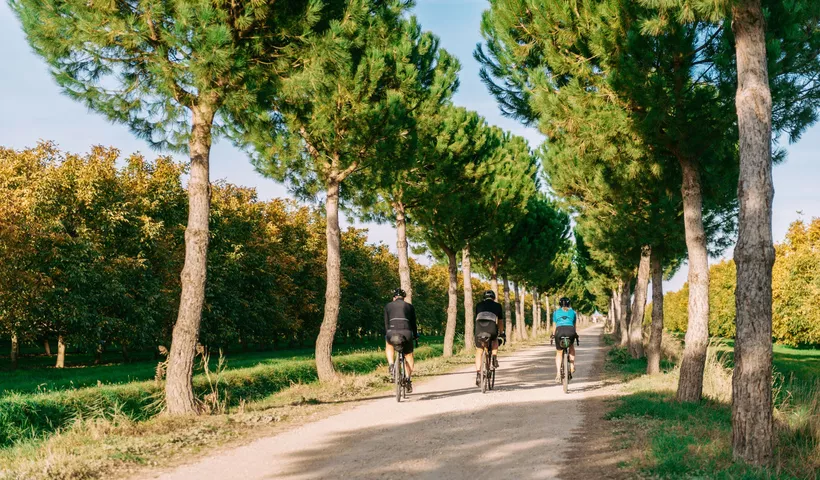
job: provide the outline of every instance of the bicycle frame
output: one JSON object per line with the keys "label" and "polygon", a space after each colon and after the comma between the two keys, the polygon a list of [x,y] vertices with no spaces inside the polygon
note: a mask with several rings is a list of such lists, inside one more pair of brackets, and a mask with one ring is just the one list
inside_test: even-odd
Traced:
{"label": "bicycle frame", "polygon": [[560,376],[562,381],[564,393],[568,393],[568,384],[572,377],[569,367],[569,350],[572,345],[571,337],[562,336],[557,339],[557,343],[561,348],[562,352],[562,356],[560,370]]}
{"label": "bicycle frame", "polygon": [[405,379],[405,371],[406,367],[405,362],[405,354],[401,351],[396,351],[396,360],[394,364],[394,381],[396,388],[396,398],[397,402],[400,402],[402,398],[407,398]]}

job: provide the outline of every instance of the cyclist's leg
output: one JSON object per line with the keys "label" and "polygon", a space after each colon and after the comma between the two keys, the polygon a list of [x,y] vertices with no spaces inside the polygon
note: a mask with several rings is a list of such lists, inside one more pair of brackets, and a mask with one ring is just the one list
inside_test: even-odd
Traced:
{"label": "cyclist's leg", "polygon": [[414,369],[414,355],[412,352],[405,354],[405,358],[406,376],[408,378],[410,378]]}
{"label": "cyclist's leg", "polygon": [[385,351],[389,366],[393,364],[395,360],[395,350],[393,346],[388,342],[386,342],[386,344]]}
{"label": "cyclist's leg", "polygon": [[569,357],[570,369],[571,373],[574,373],[575,369],[575,348],[574,344],[569,347]]}
{"label": "cyclist's leg", "polygon": [[[560,381],[561,379],[560,375],[562,359],[562,351],[559,347],[556,350],[555,362],[556,370],[556,381]],[[557,345],[557,341],[556,339],[556,343]]]}
{"label": "cyclist's leg", "polygon": [[481,368],[481,364],[482,358],[483,349],[479,347],[476,347],[475,360],[475,368],[476,372],[480,372]]}
{"label": "cyclist's leg", "polygon": [[498,362],[497,357],[499,348],[499,344],[498,339],[494,339],[491,344],[492,360],[494,368],[498,368]]}

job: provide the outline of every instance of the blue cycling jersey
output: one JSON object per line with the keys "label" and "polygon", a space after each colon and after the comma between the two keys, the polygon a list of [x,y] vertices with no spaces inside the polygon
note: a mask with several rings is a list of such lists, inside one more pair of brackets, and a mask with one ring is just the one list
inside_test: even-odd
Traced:
{"label": "blue cycling jersey", "polygon": [[556,327],[563,327],[565,326],[574,327],[576,323],[576,312],[572,309],[565,310],[562,308],[560,308],[554,312],[553,317],[553,322]]}

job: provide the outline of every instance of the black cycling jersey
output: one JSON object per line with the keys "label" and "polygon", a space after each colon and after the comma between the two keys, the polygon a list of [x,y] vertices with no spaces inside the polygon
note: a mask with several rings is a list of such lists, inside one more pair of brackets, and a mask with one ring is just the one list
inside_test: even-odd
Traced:
{"label": "black cycling jersey", "polygon": [[494,301],[489,299],[486,299],[477,304],[476,309],[476,314],[483,312],[490,312],[496,315],[499,321],[504,320],[504,312],[502,307],[500,303]]}
{"label": "black cycling jersey", "polygon": [[397,299],[387,304],[384,309],[385,317],[385,333],[390,329],[390,319],[407,319],[409,323],[409,328],[415,338],[418,336],[417,329],[417,324],[415,312],[413,306],[402,299]]}

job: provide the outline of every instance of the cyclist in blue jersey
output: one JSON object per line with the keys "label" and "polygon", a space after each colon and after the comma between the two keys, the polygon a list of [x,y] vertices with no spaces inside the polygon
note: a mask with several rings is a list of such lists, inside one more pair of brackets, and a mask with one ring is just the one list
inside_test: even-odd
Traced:
{"label": "cyclist in blue jersey", "polygon": [[576,330],[576,313],[571,307],[569,298],[564,297],[559,300],[559,308],[553,313],[553,335],[555,339],[556,351],[555,364],[556,362],[556,382],[561,382],[560,373],[562,358],[562,352],[559,339],[565,336],[570,338],[569,356],[570,368],[571,373],[575,373],[575,347],[574,343],[578,336]]}

